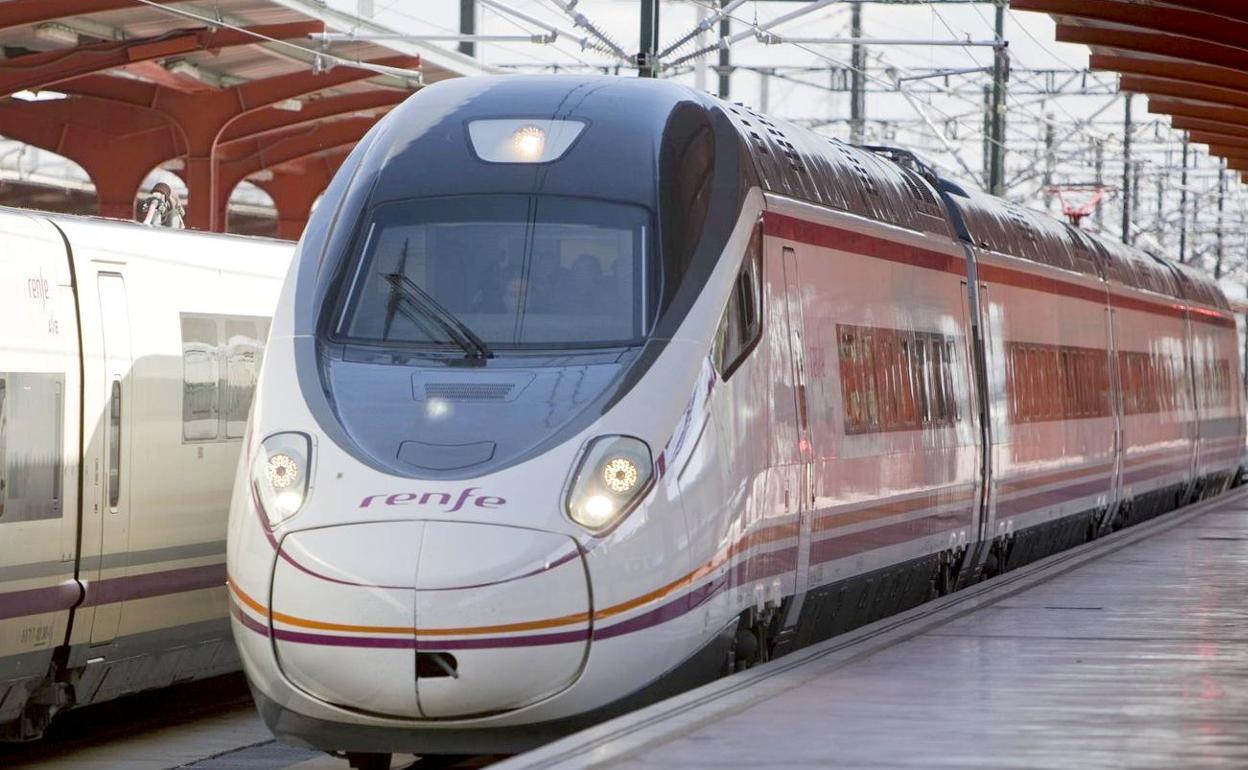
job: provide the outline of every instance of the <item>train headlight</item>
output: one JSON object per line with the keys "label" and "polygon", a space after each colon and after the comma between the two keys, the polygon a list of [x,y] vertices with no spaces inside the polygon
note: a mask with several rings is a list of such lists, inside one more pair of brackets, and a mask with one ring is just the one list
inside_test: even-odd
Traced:
{"label": "train headlight", "polygon": [[262,442],[252,462],[252,482],[255,498],[270,526],[274,527],[298,513],[301,509],[308,495],[311,453],[311,441],[304,433],[286,432],[271,435]]}
{"label": "train headlight", "polygon": [[602,436],[589,443],[583,453],[572,479],[566,500],[567,513],[572,520],[591,531],[601,531],[613,525],[631,510],[649,488],[653,475],[653,467],[648,444],[636,438],[627,436]]}

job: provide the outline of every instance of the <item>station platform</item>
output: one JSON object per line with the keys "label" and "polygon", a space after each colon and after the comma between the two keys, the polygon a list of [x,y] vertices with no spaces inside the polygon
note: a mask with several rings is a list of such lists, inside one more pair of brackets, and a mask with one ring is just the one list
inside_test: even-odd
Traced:
{"label": "station platform", "polygon": [[498,769],[588,767],[1102,768],[1248,767],[1248,489],[1242,489],[1129,529],[848,634],[611,721],[494,766]]}

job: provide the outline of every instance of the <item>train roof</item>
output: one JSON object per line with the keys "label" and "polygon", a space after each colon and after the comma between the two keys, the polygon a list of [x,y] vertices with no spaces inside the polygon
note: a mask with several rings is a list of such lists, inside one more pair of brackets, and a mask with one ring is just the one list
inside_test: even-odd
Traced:
{"label": "train roof", "polygon": [[[892,225],[953,236],[957,232],[976,247],[1100,279],[1131,288],[1229,310],[1229,302],[1210,276],[1189,266],[1155,257],[1128,245],[1081,231],[1047,214],[940,179],[913,154],[896,148],[858,147],[761,114],[741,104],[725,105],[745,142],[759,175],[760,185],[769,192],[833,208]],[[937,190],[954,210],[952,222]]]}
{"label": "train roof", "polygon": [[774,120],[740,104],[724,104],[744,139],[764,189],[770,192],[832,208],[912,230],[933,232],[952,236],[951,227],[935,190],[916,172],[868,151],[779,120]]}

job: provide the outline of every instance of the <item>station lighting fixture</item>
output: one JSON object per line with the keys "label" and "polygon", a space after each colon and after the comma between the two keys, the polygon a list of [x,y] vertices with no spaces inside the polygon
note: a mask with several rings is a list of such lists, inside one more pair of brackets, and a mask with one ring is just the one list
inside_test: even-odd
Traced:
{"label": "station lighting fixture", "polygon": [[31,91],[29,90],[23,90],[11,94],[12,98],[22,101],[33,102],[61,100],[67,98],[67,95],[61,92],[46,90]]}
{"label": "station lighting fixture", "polygon": [[653,468],[649,446],[635,437],[614,435],[599,437],[588,444],[572,477],[565,503],[568,514],[573,521],[591,531],[598,532],[613,526],[636,505],[648,490],[653,477]]}
{"label": "station lighting fixture", "polygon": [[79,42],[79,32],[66,25],[54,22],[49,22],[35,26],[33,34],[36,39],[46,42],[77,46]]}

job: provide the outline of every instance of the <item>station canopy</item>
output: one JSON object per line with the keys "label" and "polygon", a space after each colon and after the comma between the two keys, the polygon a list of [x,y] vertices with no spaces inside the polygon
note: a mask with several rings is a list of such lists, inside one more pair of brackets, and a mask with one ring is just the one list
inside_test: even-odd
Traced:
{"label": "station canopy", "polygon": [[249,180],[270,194],[277,210],[279,236],[298,237],[314,201],[351,148],[379,118],[425,83],[490,71],[471,57],[441,48],[351,40],[326,44],[310,36],[327,31],[382,33],[391,31],[329,8],[316,0],[213,0],[209,2],[179,2],[175,0],[8,0],[0,5],[0,135],[61,155],[81,165],[94,185],[100,215],[131,218],[140,186],[154,168],[169,168],[187,183],[188,226],[223,231],[228,198],[240,181]]}
{"label": "station canopy", "polygon": [[1090,68],[1119,72],[1123,91],[1148,95],[1150,113],[1170,116],[1173,127],[1188,132],[1192,142],[1208,145],[1211,154],[1220,156],[1248,183],[1248,0],[1010,0],[1013,10],[1049,13],[1057,23],[1057,41],[1081,44],[1091,47]]}

